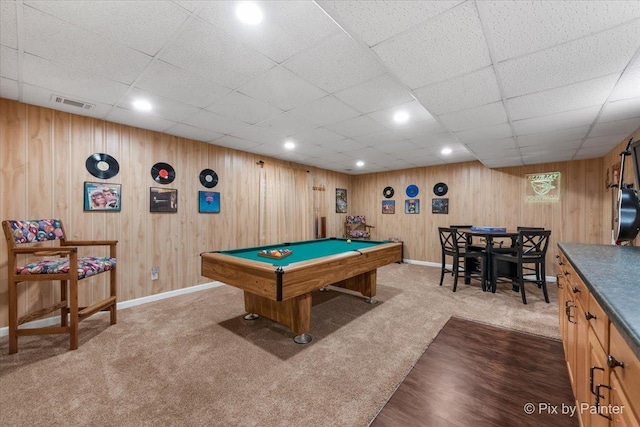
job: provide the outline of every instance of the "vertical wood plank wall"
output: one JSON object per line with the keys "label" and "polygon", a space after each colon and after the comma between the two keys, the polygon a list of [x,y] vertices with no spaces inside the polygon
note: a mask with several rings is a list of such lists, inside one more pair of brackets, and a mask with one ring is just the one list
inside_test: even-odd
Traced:
{"label": "vertical wood plank wall", "polygon": [[[489,169],[476,162],[421,168],[377,174],[353,176],[277,160],[200,142],[71,114],[0,98],[0,219],[61,218],[72,239],[118,239],[119,302],[191,286],[209,281],[200,276],[200,252],[260,244],[260,172],[263,167],[267,186],[265,196],[265,239],[276,241],[312,239],[314,207],[327,219],[327,236],[343,236],[345,214],[335,214],[335,188],[348,189],[348,214],[367,215],[375,239],[398,237],[405,241],[405,258],[436,263],[441,259],[436,227],[456,223],[514,227],[518,225],[543,226],[552,230],[551,257],[557,241],[608,243],[610,236],[610,192],[604,188],[604,171],[620,157],[617,148],[603,159],[557,163],[513,168]],[[553,204],[523,203],[524,177],[528,172],[562,172],[561,202]],[[83,185],[84,181],[122,183],[122,212],[83,212]],[[198,190],[206,190],[198,180],[199,172],[206,167],[215,170],[221,180],[213,190],[221,193],[221,212],[217,214],[198,214]],[[111,180],[98,180],[85,170],[85,159],[95,152],[109,153],[119,161],[120,173]],[[178,188],[179,206],[176,214],[149,213],[149,187]],[[56,295],[52,287],[34,285],[20,292],[20,311],[33,310],[49,304]],[[0,327],[7,326],[7,254],[4,242],[0,247]],[[431,214],[432,187],[439,181],[449,185],[450,215]],[[158,162],[169,162],[176,170],[176,181],[166,186],[155,184],[150,175],[151,166]],[[404,214],[405,188],[410,184],[418,184],[421,209],[418,215]],[[395,188],[396,214],[381,214],[382,189],[388,185]],[[153,266],[160,267],[159,280],[151,281],[150,274]],[[108,291],[105,278],[98,277],[102,284],[101,295]],[[323,187],[327,190],[314,194],[312,187]],[[97,295],[83,294],[81,299],[88,300]]]}

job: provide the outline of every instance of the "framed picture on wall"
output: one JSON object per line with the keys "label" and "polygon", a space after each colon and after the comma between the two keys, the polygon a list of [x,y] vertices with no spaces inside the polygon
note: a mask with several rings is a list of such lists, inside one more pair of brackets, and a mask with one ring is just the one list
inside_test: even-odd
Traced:
{"label": "framed picture on wall", "polygon": [[420,200],[418,199],[407,199],[409,200],[405,200],[405,214],[419,214],[420,212]]}
{"label": "framed picture on wall", "polygon": [[382,203],[382,213],[385,214],[394,214],[395,212],[395,201],[393,200],[383,200]]}
{"label": "framed picture on wall", "polygon": [[347,190],[345,189],[336,188],[336,213],[347,213]]}
{"label": "framed picture on wall", "polygon": [[449,199],[447,198],[433,198],[432,201],[432,213],[435,214],[448,214],[448,203]]}
{"label": "framed picture on wall", "polygon": [[121,210],[121,184],[90,182],[84,182],[84,211],[109,211],[116,212]]}
{"label": "framed picture on wall", "polygon": [[199,191],[199,198],[198,196],[199,204],[199,213],[220,213],[220,192]]}
{"label": "framed picture on wall", "polygon": [[150,190],[150,212],[171,213],[177,212],[178,206],[178,189],[155,188],[151,187]]}

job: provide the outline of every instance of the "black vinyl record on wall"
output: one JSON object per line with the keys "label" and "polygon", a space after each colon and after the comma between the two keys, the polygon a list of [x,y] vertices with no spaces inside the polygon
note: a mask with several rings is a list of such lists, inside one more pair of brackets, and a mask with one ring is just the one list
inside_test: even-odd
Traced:
{"label": "black vinyl record on wall", "polygon": [[441,182],[439,183],[438,183],[434,186],[433,191],[436,196],[442,196],[446,195],[448,191],[448,187],[447,184]]}
{"label": "black vinyl record on wall", "polygon": [[115,158],[107,154],[101,153],[95,153],[87,158],[85,165],[88,172],[95,177],[102,179],[109,179],[117,175],[119,171],[119,165]]}
{"label": "black vinyl record on wall", "polygon": [[199,177],[201,183],[204,187],[208,188],[212,188],[216,186],[218,182],[218,177],[215,171],[214,171],[210,169],[203,169],[200,174]]}
{"label": "black vinyl record on wall", "polygon": [[175,171],[172,166],[166,163],[160,163],[155,164],[151,169],[151,175],[154,180],[155,181],[161,184],[168,184],[174,181],[175,177]]}

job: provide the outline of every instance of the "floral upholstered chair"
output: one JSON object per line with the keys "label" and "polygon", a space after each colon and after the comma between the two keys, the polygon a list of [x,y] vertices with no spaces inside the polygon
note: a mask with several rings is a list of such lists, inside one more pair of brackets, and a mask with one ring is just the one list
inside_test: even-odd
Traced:
{"label": "floral upholstered chair", "polygon": [[[7,244],[8,256],[9,355],[18,351],[18,336],[46,334],[70,334],[70,350],[78,349],[79,322],[99,311],[110,311],[110,324],[115,324],[117,320],[116,303],[116,250],[117,240],[67,241],[62,223],[59,219],[40,219],[36,220],[4,220],[2,224]],[[50,281],[60,281],[59,301],[48,307],[18,316],[18,287],[21,283],[43,281],[42,285],[51,286]],[[78,288],[78,281],[109,271],[109,296],[86,307],[79,307]],[[52,326],[19,328],[20,325],[45,316],[60,309],[60,326]],[[78,247],[85,246],[108,246],[108,257],[78,256]],[[46,243],[60,241],[58,246]]]}
{"label": "floral upholstered chair", "polygon": [[366,224],[366,219],[364,215],[358,215],[352,216],[350,215],[346,217],[345,224],[345,238],[364,239],[370,239],[371,235],[370,229],[376,227]]}

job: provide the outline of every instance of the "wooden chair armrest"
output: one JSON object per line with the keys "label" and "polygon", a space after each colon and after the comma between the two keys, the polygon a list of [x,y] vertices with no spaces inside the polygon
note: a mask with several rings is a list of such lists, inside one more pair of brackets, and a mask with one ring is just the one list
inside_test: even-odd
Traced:
{"label": "wooden chair armrest", "polygon": [[73,247],[65,248],[58,248],[51,250],[45,250],[41,247],[31,247],[27,248],[14,248],[10,251],[16,254],[29,254],[37,256],[43,256],[64,255],[68,255],[72,253],[77,252],[77,248]]}
{"label": "wooden chair armrest", "polygon": [[365,224],[364,224],[365,228],[374,228],[376,227],[371,225]]}
{"label": "wooden chair armrest", "polygon": [[64,246],[114,246],[119,242],[116,240],[96,240],[78,241],[64,240]]}

